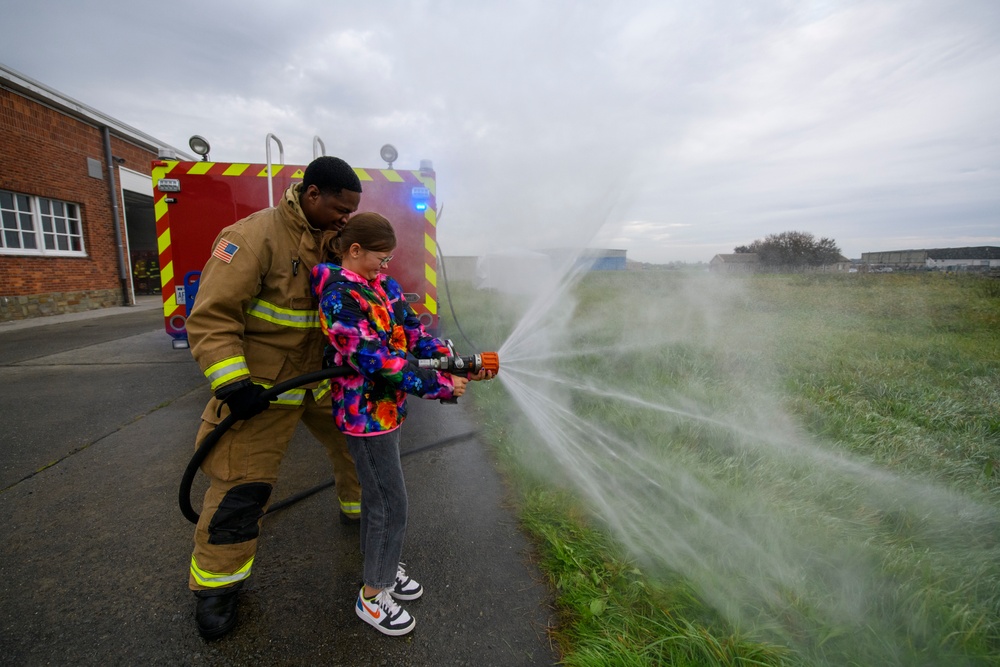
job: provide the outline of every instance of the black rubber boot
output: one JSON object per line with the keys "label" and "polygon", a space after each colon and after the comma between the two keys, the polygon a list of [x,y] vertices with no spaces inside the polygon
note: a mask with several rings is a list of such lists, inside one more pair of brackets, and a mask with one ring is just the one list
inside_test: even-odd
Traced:
{"label": "black rubber boot", "polygon": [[196,621],[200,634],[206,639],[211,640],[218,639],[232,630],[237,622],[237,607],[239,586],[218,589],[198,591],[193,592],[197,598],[196,613]]}

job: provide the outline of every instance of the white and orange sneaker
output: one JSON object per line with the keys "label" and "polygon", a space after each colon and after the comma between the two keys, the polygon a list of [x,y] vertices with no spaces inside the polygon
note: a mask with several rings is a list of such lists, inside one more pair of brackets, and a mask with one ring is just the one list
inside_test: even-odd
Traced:
{"label": "white and orange sneaker", "polygon": [[358,616],[384,634],[394,636],[400,636],[408,633],[415,627],[415,619],[411,616],[396,603],[391,594],[389,589],[382,591],[370,599],[364,597],[364,586],[359,592],[355,607]]}

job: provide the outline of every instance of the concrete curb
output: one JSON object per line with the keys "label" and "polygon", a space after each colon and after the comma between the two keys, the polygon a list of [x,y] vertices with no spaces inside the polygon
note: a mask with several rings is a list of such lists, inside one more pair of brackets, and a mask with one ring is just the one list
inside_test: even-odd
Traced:
{"label": "concrete curb", "polygon": [[162,298],[158,295],[143,297],[137,297],[136,305],[94,309],[86,311],[37,317],[25,319],[0,322],[0,333],[27,329],[54,324],[92,319],[133,312],[162,308]]}

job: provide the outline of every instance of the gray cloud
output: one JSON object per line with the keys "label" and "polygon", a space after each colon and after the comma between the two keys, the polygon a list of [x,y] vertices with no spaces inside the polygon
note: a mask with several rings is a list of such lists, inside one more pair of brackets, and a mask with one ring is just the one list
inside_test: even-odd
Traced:
{"label": "gray cloud", "polygon": [[176,2],[166,5],[101,0],[85,3],[43,1],[7,8],[0,32],[0,62],[177,146],[194,133],[207,136],[219,161],[262,160],[268,131],[282,138],[288,163],[311,160],[313,136],[356,166],[379,166],[378,147],[391,142],[401,151],[397,167],[414,169],[423,158],[434,160],[444,212],[438,238],[449,254],[475,253],[506,245],[530,248],[590,242],[629,249],[629,257],[647,261],[702,260],[768,234],[794,229],[836,239],[846,254],[913,246],[1000,244],[1000,41],[1000,7],[993,0],[833,2],[625,2],[613,8],[581,3],[392,1],[379,3]]}

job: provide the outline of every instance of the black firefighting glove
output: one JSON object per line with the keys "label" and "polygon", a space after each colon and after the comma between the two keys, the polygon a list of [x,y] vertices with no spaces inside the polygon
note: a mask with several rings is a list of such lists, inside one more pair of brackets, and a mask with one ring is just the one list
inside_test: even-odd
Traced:
{"label": "black firefighting glove", "polygon": [[[216,393],[216,398],[228,406],[231,413],[237,420],[246,420],[268,409],[270,402],[260,396],[266,391],[264,387],[249,380],[245,380],[220,388]],[[218,417],[221,413],[221,404],[217,412]]]}

